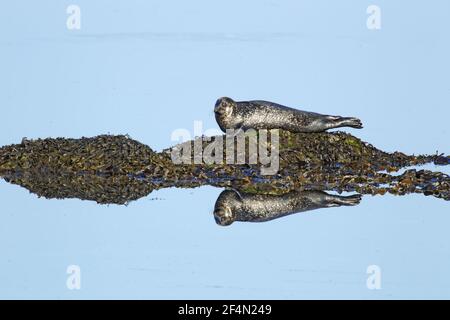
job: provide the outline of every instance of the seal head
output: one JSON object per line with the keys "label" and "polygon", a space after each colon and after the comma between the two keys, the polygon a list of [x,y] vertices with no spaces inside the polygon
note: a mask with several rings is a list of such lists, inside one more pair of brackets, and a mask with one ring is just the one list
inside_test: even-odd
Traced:
{"label": "seal head", "polygon": [[237,104],[234,100],[228,97],[221,97],[216,101],[214,109],[216,120],[220,127],[222,131],[226,132],[226,129],[237,128],[239,127],[239,120],[240,116],[236,113]]}

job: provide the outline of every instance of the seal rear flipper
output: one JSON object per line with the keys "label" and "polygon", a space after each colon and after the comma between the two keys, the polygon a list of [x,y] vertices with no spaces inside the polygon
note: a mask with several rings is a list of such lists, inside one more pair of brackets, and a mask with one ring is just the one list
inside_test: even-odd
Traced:
{"label": "seal rear flipper", "polygon": [[332,202],[338,206],[353,206],[359,204],[362,198],[360,194],[354,194],[356,195],[346,196],[333,196]]}
{"label": "seal rear flipper", "polygon": [[331,120],[334,122],[333,128],[341,127],[350,127],[359,129],[363,128],[363,125],[360,119],[352,117],[339,117],[336,119]]}

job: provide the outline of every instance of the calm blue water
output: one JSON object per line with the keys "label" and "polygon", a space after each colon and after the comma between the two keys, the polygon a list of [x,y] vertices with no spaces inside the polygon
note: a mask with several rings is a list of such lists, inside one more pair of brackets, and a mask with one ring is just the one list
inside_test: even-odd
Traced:
{"label": "calm blue water", "polygon": [[[450,152],[448,121],[450,114],[449,55],[450,5],[449,1],[236,1],[50,1],[3,2],[0,13],[0,145],[20,142],[22,138],[92,136],[105,133],[126,134],[158,150],[172,145],[171,134],[177,128],[193,129],[195,120],[203,121],[203,129],[217,128],[212,110],[216,98],[226,95],[238,100],[263,99],[322,113],[356,116],[363,120],[365,129],[348,131],[384,150],[417,153]],[[214,203],[221,190],[209,187],[158,191],[127,206],[101,206],[88,201],[39,199],[23,188],[0,181],[0,298],[288,298],[450,298],[450,213],[448,202],[420,195],[364,197],[360,206],[318,210],[260,224],[236,223],[226,228],[216,226],[212,214]],[[381,7],[381,30],[368,30],[366,9],[371,3]],[[66,9],[72,3],[81,8],[81,30],[68,30]],[[81,269],[81,290],[69,290],[66,285],[68,265],[78,265]],[[366,285],[368,265],[378,265],[381,270],[381,290],[369,290]]]}

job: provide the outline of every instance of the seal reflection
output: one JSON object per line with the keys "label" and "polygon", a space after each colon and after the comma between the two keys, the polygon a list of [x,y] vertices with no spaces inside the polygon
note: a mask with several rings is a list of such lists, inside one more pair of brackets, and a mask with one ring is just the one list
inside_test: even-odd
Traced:
{"label": "seal reflection", "polygon": [[242,193],[236,190],[230,189],[223,191],[219,196],[215,204],[214,213],[214,217],[217,224],[223,226],[231,225],[234,221],[249,222],[264,222],[279,218],[296,213],[324,208],[344,206],[353,206],[359,204],[361,200],[361,195],[357,194],[349,196],[342,196],[329,194],[323,191],[292,191],[282,195]]}

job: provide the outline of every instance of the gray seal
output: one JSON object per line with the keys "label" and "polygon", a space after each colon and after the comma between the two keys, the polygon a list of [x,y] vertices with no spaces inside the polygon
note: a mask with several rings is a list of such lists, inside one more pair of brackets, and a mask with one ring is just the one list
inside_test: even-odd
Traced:
{"label": "gray seal", "polygon": [[217,100],[214,109],[216,120],[222,131],[226,132],[226,129],[282,129],[294,132],[301,132],[305,133],[320,132],[333,128],[344,127],[362,128],[362,122],[358,118],[324,115],[312,112],[298,110],[275,103],[267,101],[258,100],[237,102],[230,98],[226,97],[222,97]]}
{"label": "gray seal", "polygon": [[322,191],[292,191],[283,195],[257,194],[241,193],[232,189],[227,189],[222,192],[216,201],[214,209],[214,216],[216,223],[222,226],[227,226],[235,221],[256,222],[263,222],[275,219],[295,213],[324,208],[343,206],[351,206],[359,204],[362,195],[357,194],[349,196],[344,196],[332,195]]}

